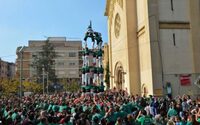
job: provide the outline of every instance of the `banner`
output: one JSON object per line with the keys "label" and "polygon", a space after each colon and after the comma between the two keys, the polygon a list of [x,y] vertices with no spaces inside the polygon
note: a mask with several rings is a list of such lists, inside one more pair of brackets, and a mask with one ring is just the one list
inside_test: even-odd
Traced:
{"label": "banner", "polygon": [[189,74],[185,74],[187,75],[180,75],[180,84],[184,86],[187,85],[191,85],[191,75]]}

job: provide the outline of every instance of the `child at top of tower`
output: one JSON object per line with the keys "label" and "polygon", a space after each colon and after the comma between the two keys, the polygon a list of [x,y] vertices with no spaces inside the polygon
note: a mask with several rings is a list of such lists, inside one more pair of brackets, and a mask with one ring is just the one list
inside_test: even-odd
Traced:
{"label": "child at top of tower", "polygon": [[88,41],[87,40],[88,37],[92,39],[92,42],[95,42],[95,38],[93,29],[92,28],[91,21],[90,24],[87,29],[87,32],[85,34],[84,41]]}

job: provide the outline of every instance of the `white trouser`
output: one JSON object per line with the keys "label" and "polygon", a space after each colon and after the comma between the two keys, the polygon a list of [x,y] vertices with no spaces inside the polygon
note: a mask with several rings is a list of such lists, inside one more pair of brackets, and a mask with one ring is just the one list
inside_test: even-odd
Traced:
{"label": "white trouser", "polygon": [[85,61],[85,56],[82,56],[83,64],[84,67],[85,65],[86,62]]}
{"label": "white trouser", "polygon": [[89,56],[87,54],[85,57],[85,65],[88,66],[89,66]]}
{"label": "white trouser", "polygon": [[96,84],[99,85],[99,74],[97,74],[96,81],[97,81]]}
{"label": "white trouser", "polygon": [[99,63],[98,59],[99,60],[97,56],[96,61],[96,66],[100,66],[97,64]]}
{"label": "white trouser", "polygon": [[94,46],[95,42],[92,42],[92,49],[94,49]]}
{"label": "white trouser", "polygon": [[96,84],[97,82],[97,75],[98,74],[94,73],[93,78],[93,83]]}
{"label": "white trouser", "polygon": [[84,85],[85,79],[85,74],[82,74],[82,85]]}
{"label": "white trouser", "polygon": [[102,57],[100,57],[102,56],[98,57],[98,66],[101,67],[102,63]]}
{"label": "white trouser", "polygon": [[85,73],[85,85],[88,85],[88,77],[89,73]]}
{"label": "white trouser", "polygon": [[87,82],[88,80],[88,85],[92,84],[90,82],[90,77],[91,77],[90,73],[88,73],[88,77]]}
{"label": "white trouser", "polygon": [[98,47],[98,49],[101,49],[102,47],[102,42],[99,42]]}
{"label": "white trouser", "polygon": [[93,64],[95,67],[96,63],[96,57],[93,57]]}
{"label": "white trouser", "polygon": [[99,74],[100,84],[101,85],[103,85],[103,74]]}
{"label": "white trouser", "polygon": [[87,46],[87,41],[85,41],[85,49]]}

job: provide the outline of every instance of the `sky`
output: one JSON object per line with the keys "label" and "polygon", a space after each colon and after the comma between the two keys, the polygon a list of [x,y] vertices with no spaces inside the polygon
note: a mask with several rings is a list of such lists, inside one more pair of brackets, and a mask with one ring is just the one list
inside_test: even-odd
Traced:
{"label": "sky", "polygon": [[84,35],[86,31],[89,24],[90,20],[92,21],[93,30],[102,33],[104,43],[108,41],[107,26],[107,17],[104,16],[105,8],[106,4],[106,0],[0,0],[0,58],[5,61],[11,62],[15,62],[16,56],[16,48],[19,46],[27,46],[29,40],[44,40],[48,37],[65,37],[68,39],[79,39],[83,41]]}

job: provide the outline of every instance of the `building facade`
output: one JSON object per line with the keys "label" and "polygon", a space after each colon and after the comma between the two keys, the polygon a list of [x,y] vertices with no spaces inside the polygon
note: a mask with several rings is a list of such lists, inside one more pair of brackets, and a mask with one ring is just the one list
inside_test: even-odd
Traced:
{"label": "building facade", "polygon": [[107,80],[106,82],[106,75],[109,75],[110,77],[110,72],[108,72],[106,71],[109,65],[109,47],[107,43],[104,43],[103,48],[103,60],[104,74],[104,84],[106,89],[109,89],[110,88],[110,84],[109,84]]}
{"label": "building facade", "polygon": [[[66,40],[66,38],[64,37],[48,37],[48,39],[47,39],[54,47],[57,56],[55,59],[55,69],[56,75],[58,79],[66,79],[73,80],[71,79],[80,80],[80,68],[81,62],[79,52],[82,48],[82,42],[79,40]],[[42,46],[44,45],[46,40],[30,40],[28,44],[28,46],[24,47],[23,51],[22,52],[22,59],[19,52],[17,52],[18,57],[16,61],[17,63],[17,73],[19,77],[20,71],[21,69],[22,71],[23,80],[24,79],[33,79],[35,73],[36,73],[33,67],[31,67],[32,61],[33,63],[34,56],[40,54],[38,53],[42,51]],[[20,64],[21,62],[22,67],[20,70]]]}
{"label": "building facade", "polygon": [[4,78],[8,79],[6,78],[13,79],[15,75],[15,64],[13,63],[7,62],[0,59],[0,78]]}
{"label": "building facade", "polygon": [[127,89],[129,93],[145,95],[155,95],[160,96],[166,94],[178,95],[183,94],[196,95],[200,94],[199,89],[194,83],[200,72],[200,49],[200,36],[198,35],[200,31],[200,0],[107,0],[105,15],[108,17],[109,50],[110,71],[114,77],[111,81],[111,86],[121,89]]}

